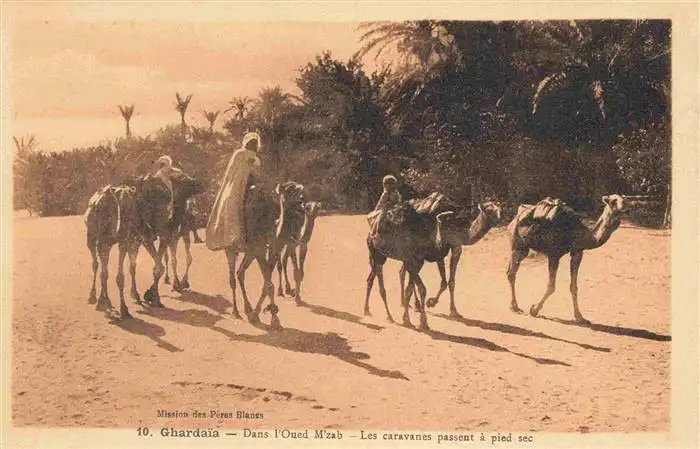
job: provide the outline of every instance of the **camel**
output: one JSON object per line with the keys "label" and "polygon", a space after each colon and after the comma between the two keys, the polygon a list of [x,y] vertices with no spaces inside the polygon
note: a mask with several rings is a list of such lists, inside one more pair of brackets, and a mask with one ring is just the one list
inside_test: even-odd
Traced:
{"label": "camel", "polygon": [[[241,318],[236,302],[236,276],[241,286],[244,303],[244,310],[250,323],[258,323],[262,304],[266,297],[270,297],[270,304],[264,309],[271,312],[270,328],[278,330],[282,328],[278,316],[278,308],[275,302],[272,275],[275,264],[278,258],[278,242],[289,232],[286,218],[299,215],[297,210],[301,208],[303,185],[289,181],[277,186],[273,195],[254,185],[247,189],[245,203],[245,221],[247,241],[241,245],[233,245],[225,248],[229,271],[229,282],[233,297],[233,315],[237,318]],[[255,310],[251,307],[245,287],[245,273],[253,261],[257,261],[263,277],[263,288]],[[244,257],[236,270],[238,253],[243,253]]]}
{"label": "camel", "polygon": [[577,278],[584,250],[597,248],[605,244],[615,230],[619,227],[624,205],[621,195],[614,194],[602,197],[604,208],[593,229],[586,227],[570,208],[557,200],[548,199],[536,205],[521,205],[516,216],[508,226],[511,248],[511,259],[508,267],[507,274],[511,289],[511,311],[522,313],[516,301],[515,282],[520,262],[525,258],[531,249],[548,255],[549,279],[547,289],[541,300],[530,308],[530,315],[537,316],[548,298],[554,293],[557,269],[561,258],[568,252],[571,256],[570,269],[571,273],[570,290],[573,303],[575,321],[582,324],[591,324],[582,315],[579,308]]}
{"label": "camel", "polygon": [[[288,239],[286,245],[278,247],[280,257],[277,262],[277,268],[279,276],[278,292],[278,296],[285,296],[285,294],[295,297],[297,305],[301,304],[300,292],[301,284],[304,278],[304,272],[305,262],[308,251],[308,245],[312,236],[316,219],[323,205],[319,202],[312,201],[303,203],[304,217],[303,224],[298,234],[295,238]],[[287,273],[287,265],[290,258],[292,259],[296,288],[292,290]],[[284,273],[285,290],[283,292],[282,283],[282,279]],[[297,260],[297,247],[299,251]]]}
{"label": "camel", "polygon": [[[105,310],[113,308],[107,292],[108,268],[110,251],[113,245],[118,244],[119,249],[118,270],[116,280],[120,297],[120,319],[131,318],[124,297],[124,276],[123,265],[126,254],[130,257],[131,296],[138,303],[142,303],[135,284],[136,261],[140,245],[144,242],[143,235],[147,233],[163,233],[167,228],[170,195],[166,185],[160,179],[150,176],[146,176],[125,184],[115,186],[109,185],[99,190],[90,198],[84,217],[87,229],[87,244],[92,256],[92,286],[88,302],[96,305],[97,310]],[[101,263],[101,291],[98,300],[96,296],[96,281],[98,264],[98,256]],[[155,256],[155,251],[153,247],[150,255]]]}
{"label": "camel", "polygon": [[[170,176],[172,187],[172,214],[168,222],[166,229],[158,233],[159,245],[157,252],[153,244],[153,238],[146,239],[144,245],[154,258],[155,264],[153,271],[153,282],[150,288],[144,293],[144,299],[153,305],[162,307],[158,287],[159,281],[165,270],[163,263],[164,254],[169,250],[172,262],[173,282],[173,291],[183,292],[183,286],[179,278],[177,267],[177,245],[180,235],[181,226],[185,217],[185,210],[188,199],[193,196],[202,192],[202,183],[180,171],[175,171]],[[191,259],[188,263],[188,269],[191,262]]]}
{"label": "camel", "polygon": [[[456,272],[462,251],[462,246],[468,246],[476,244],[487,234],[489,230],[500,223],[501,217],[501,208],[499,204],[491,201],[478,204],[478,215],[471,225],[467,219],[453,215],[443,223],[442,236],[443,245],[427,255],[426,261],[437,263],[441,279],[441,283],[437,294],[427,300],[427,306],[432,307],[437,304],[440,296],[449,286],[450,300],[450,316],[455,317],[461,317],[455,306],[454,296],[456,281]],[[445,274],[445,258],[450,253],[450,275],[448,283]],[[406,269],[402,267],[400,273],[402,291],[404,291]],[[448,210],[441,210],[448,208],[438,206],[437,211],[431,213],[448,212],[450,208],[454,211],[453,203],[449,202]],[[402,300],[403,301],[410,301],[410,297]]]}
{"label": "camel", "polygon": [[388,322],[394,322],[388,307],[383,277],[383,266],[388,258],[403,262],[403,266],[409,275],[408,285],[402,295],[404,311],[403,318],[403,324],[408,327],[412,327],[408,310],[408,300],[404,300],[416,286],[418,290],[417,309],[420,314],[420,329],[425,331],[429,330],[425,308],[426,289],[419,273],[427,257],[445,244],[441,240],[442,220],[454,212],[444,212],[434,216],[430,214],[419,214],[409,203],[402,203],[387,212],[388,216],[379,226],[377,233],[370,233],[367,238],[367,244],[369,251],[370,272],[367,281],[365,308],[365,315],[369,315],[369,299],[375,277],[378,281],[380,293],[383,300]]}

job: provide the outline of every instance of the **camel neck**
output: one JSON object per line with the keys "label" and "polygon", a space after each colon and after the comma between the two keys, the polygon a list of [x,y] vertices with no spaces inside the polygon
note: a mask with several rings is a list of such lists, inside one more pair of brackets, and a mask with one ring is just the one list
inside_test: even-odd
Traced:
{"label": "camel neck", "polygon": [[472,223],[469,228],[468,233],[467,239],[465,245],[472,245],[476,243],[484,237],[489,230],[491,226],[487,217],[484,212],[480,212],[476,219]]}
{"label": "camel neck", "polygon": [[594,227],[590,232],[590,237],[588,240],[586,247],[589,248],[597,248],[605,244],[617,227],[612,218],[612,212],[610,208],[606,206]]}

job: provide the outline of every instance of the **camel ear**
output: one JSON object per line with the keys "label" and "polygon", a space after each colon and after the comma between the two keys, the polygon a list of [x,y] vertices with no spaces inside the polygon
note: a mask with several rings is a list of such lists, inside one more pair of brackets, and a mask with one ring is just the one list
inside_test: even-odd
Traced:
{"label": "camel ear", "polygon": [[275,188],[275,194],[279,195],[280,193],[280,184],[278,183]]}
{"label": "camel ear", "polygon": [[478,210],[483,213],[484,213],[484,211],[483,207],[481,203],[478,203]]}
{"label": "camel ear", "polygon": [[608,206],[612,207],[611,203],[611,199],[610,196],[606,196],[608,195],[602,197],[602,202]]}

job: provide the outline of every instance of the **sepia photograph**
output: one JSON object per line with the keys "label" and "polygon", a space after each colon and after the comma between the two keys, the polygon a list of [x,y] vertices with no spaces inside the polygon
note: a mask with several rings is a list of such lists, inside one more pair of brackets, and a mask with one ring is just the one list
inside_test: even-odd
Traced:
{"label": "sepia photograph", "polygon": [[154,446],[216,444],[222,447],[326,444],[334,447],[415,445],[546,446],[574,435],[573,445],[620,444],[616,438],[635,436],[640,447],[697,447],[697,241],[698,5],[683,2],[627,9],[617,17],[599,6],[583,15],[576,4],[549,17],[501,6],[488,13],[474,7],[456,15],[445,2],[411,12],[384,4],[331,7],[324,3],[127,2],[3,3],[2,320],[4,447]]}

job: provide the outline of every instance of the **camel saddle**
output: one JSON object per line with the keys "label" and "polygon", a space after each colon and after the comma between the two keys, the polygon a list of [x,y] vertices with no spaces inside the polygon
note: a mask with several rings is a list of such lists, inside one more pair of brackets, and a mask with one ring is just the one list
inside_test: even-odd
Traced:
{"label": "camel saddle", "polygon": [[561,216],[564,214],[573,214],[575,211],[564,202],[555,198],[548,197],[533,205],[525,204],[520,206],[517,213],[518,222],[522,222],[526,220],[534,220],[542,222],[554,222]]}
{"label": "camel saddle", "polygon": [[418,214],[424,214],[435,215],[447,211],[454,211],[456,207],[453,201],[448,198],[444,195],[438,192],[434,192],[424,198],[416,199],[412,199],[408,201],[408,204],[412,206]]}

